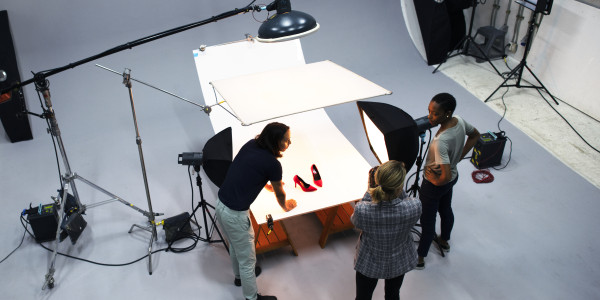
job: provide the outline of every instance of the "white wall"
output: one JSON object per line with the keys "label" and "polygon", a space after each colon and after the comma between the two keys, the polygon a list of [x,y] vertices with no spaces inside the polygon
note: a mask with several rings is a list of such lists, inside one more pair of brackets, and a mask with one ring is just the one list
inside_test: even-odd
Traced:
{"label": "white wall", "polygon": [[[600,98],[597,93],[600,80],[600,35],[597,31],[600,27],[600,9],[572,0],[555,0],[550,15],[544,17],[527,58],[528,65],[550,91],[555,96],[585,112],[595,118],[600,120]],[[478,27],[490,25],[493,0],[487,0],[485,4],[477,6],[474,28],[474,33]],[[519,5],[512,1],[508,23],[509,29],[505,41],[510,42],[513,37],[513,30]],[[508,4],[510,0],[501,0],[495,26],[499,29],[504,23]],[[517,53],[507,52],[510,58],[509,64],[514,67],[522,58],[524,46],[518,45]],[[526,9],[519,33],[518,42],[526,34],[531,11]],[[465,13],[468,25],[471,12],[469,8]]]}

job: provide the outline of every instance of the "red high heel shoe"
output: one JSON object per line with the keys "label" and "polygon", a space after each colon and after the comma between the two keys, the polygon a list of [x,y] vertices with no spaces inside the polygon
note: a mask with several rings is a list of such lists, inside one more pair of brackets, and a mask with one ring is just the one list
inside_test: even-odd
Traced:
{"label": "red high heel shoe", "polygon": [[316,185],[320,187],[322,187],[322,180],[319,173],[317,168],[315,164],[314,163],[311,167],[311,171],[313,176],[313,180]]}
{"label": "red high heel shoe", "polygon": [[317,189],[309,184],[308,184],[301,179],[298,175],[295,175],[294,177],[295,187],[297,186],[295,185],[300,185],[301,189],[305,192],[309,192],[316,191]]}

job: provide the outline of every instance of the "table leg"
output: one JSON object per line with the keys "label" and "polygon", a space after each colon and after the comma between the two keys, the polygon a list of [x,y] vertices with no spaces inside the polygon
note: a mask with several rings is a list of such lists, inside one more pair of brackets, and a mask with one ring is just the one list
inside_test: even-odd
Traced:
{"label": "table leg", "polygon": [[319,241],[321,248],[324,248],[332,225],[337,214],[338,210],[340,206],[336,206],[326,209],[327,218],[323,225],[323,229]]}

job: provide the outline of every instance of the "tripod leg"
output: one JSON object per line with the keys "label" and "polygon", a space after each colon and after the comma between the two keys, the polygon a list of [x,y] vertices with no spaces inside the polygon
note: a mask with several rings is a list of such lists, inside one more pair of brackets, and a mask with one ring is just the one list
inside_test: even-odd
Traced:
{"label": "tripod leg", "polygon": [[[216,224],[216,220],[212,215],[207,209],[206,207],[203,207],[204,211],[205,223],[206,221],[206,215],[207,213],[209,217],[220,238],[220,240],[212,240],[211,237],[208,236],[208,233],[207,233],[207,237],[210,243],[213,242],[222,242],[228,253],[229,251],[229,249],[217,225]],[[208,205],[211,205],[207,203],[205,203]],[[207,229],[206,232],[207,232],[209,231]]]}
{"label": "tripod leg", "polygon": [[[484,59],[488,62],[499,76],[502,76],[502,74],[495,66],[492,62],[488,55],[482,50],[479,44],[478,44],[474,41],[472,41],[472,42],[475,47],[483,57],[479,57],[469,54],[471,56],[476,57],[474,58]],[[468,49],[467,52],[468,54]]]}
{"label": "tripod leg", "polygon": [[45,281],[42,290],[46,290],[46,287],[53,288],[54,286],[54,279],[55,265],[56,257],[58,253],[58,246],[60,239],[61,225],[64,218],[65,213],[64,209],[66,202],[70,185],[68,181],[64,186],[60,201],[56,207],[56,209],[59,209],[57,224],[57,229],[54,242],[53,243],[54,248],[52,252],[51,258],[49,263],[48,272],[45,277]]}
{"label": "tripod leg", "polygon": [[524,65],[523,63],[520,63],[518,66],[513,69],[505,79],[488,97],[484,102],[487,103],[487,101],[491,99],[491,98],[500,88],[505,87],[509,87],[512,85],[506,85],[506,82],[511,79],[520,71],[522,74],[522,70]]}
{"label": "tripod leg", "polygon": [[559,105],[558,101],[556,99],[543,84],[534,73],[526,64],[525,67],[529,72],[535,79],[541,87],[536,87],[539,93],[539,89],[541,88],[546,91],[547,94],[552,98],[555,103],[555,104]]}
{"label": "tripod leg", "polygon": [[[463,54],[465,52],[464,48],[467,47],[463,45],[468,38],[468,36],[464,36],[455,47],[448,52],[446,58],[436,67],[432,73],[436,73],[436,72],[441,66],[443,64],[449,59],[455,56]],[[459,52],[453,55],[452,52],[453,52],[458,49],[460,49]]]}
{"label": "tripod leg", "polygon": [[153,243],[156,238],[157,240],[156,234],[156,230],[154,225],[154,229],[152,233],[152,236],[149,242],[148,255],[148,269],[149,275],[152,275],[152,255]]}

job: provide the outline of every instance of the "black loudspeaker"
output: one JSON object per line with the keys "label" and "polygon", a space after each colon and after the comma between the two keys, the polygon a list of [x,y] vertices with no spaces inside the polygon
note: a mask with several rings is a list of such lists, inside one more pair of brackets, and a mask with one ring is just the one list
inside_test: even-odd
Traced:
{"label": "black loudspeaker", "polygon": [[58,214],[55,204],[49,204],[45,205],[41,205],[37,208],[32,208],[27,211],[27,219],[33,231],[36,242],[40,243],[43,242],[51,241],[56,239],[56,233],[58,225]]}
{"label": "black loudspeaker", "polygon": [[471,158],[471,162],[476,168],[481,169],[492,167],[500,165],[506,141],[506,137],[505,137],[503,132],[494,134],[492,133],[486,133],[482,134],[477,142],[474,147]]}
{"label": "black loudspeaker", "polygon": [[[22,113],[26,108],[25,100],[23,94],[22,89],[14,89],[3,96],[4,101],[0,101],[0,119],[7,135],[12,143],[16,142],[30,140],[33,138],[30,126],[28,115]],[[0,91],[12,85],[21,81],[18,68],[17,61],[10,29],[7,11],[0,11],[0,72],[3,71],[2,78],[6,74],[3,82],[0,82]]]}

